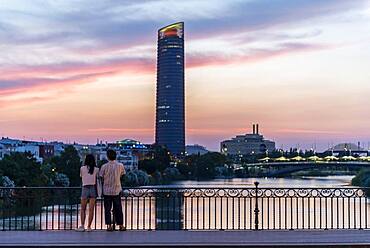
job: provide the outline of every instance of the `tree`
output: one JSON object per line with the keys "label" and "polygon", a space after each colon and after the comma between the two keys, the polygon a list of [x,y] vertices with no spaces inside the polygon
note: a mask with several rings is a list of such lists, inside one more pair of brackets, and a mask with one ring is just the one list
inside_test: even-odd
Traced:
{"label": "tree", "polygon": [[66,175],[69,179],[70,183],[70,186],[77,186],[81,185],[80,173],[81,161],[78,153],[76,149],[71,145],[67,146],[60,156],[56,156],[52,158],[51,157],[50,163],[55,169],[57,173],[62,173]]}
{"label": "tree", "polygon": [[167,181],[172,181],[177,180],[181,178],[181,175],[178,169],[173,167],[169,167],[165,169],[163,173],[163,178]]}
{"label": "tree", "polygon": [[56,174],[54,166],[49,163],[44,163],[41,165],[41,169],[43,174],[47,181],[47,186],[54,186],[54,182],[57,172]]}
{"label": "tree", "polygon": [[6,176],[12,180],[13,180],[16,186],[47,186],[47,179],[42,170],[41,169],[41,164],[36,160],[32,154],[28,152],[22,153],[15,152],[9,155],[5,155],[4,157],[0,162],[0,171],[3,176]]}
{"label": "tree", "polygon": [[135,170],[136,176],[137,174],[138,184],[140,186],[144,186],[149,184],[149,175],[145,172],[141,170]]}
{"label": "tree", "polygon": [[141,171],[142,170],[151,175],[159,168],[160,168],[160,162],[154,159],[146,159],[139,161],[138,167]]}
{"label": "tree", "polygon": [[151,175],[155,173],[157,171],[162,172],[167,168],[169,167],[172,160],[171,157],[170,152],[165,147],[159,146],[155,146],[153,147],[152,158],[150,159],[145,159],[141,161],[139,161],[139,166],[138,164],[139,169],[144,171]]}
{"label": "tree", "polygon": [[141,170],[132,170],[128,172],[123,179],[123,185],[131,187],[140,186],[144,186],[149,184],[149,175],[145,172]]}
{"label": "tree", "polygon": [[178,163],[176,168],[178,169],[181,175],[183,175],[183,177],[187,178],[191,177],[192,173],[190,166],[186,163],[185,162],[181,162],[179,163]]}
{"label": "tree", "polygon": [[215,177],[216,173],[215,168],[218,167],[224,167],[227,162],[228,162],[226,156],[220,153],[216,152],[210,152],[200,156],[198,155],[192,155],[185,158],[185,162],[189,165],[191,172],[192,175],[197,179],[211,179]]}
{"label": "tree", "polygon": [[15,185],[14,181],[12,181],[9,177],[5,176],[0,176],[0,187],[15,187]]}
{"label": "tree", "polygon": [[370,187],[370,169],[361,169],[357,174],[352,180],[351,184],[354,186],[366,187]]}
{"label": "tree", "polygon": [[58,187],[58,186],[61,187],[68,187],[70,185],[70,181],[68,177],[65,174],[61,173],[56,173],[55,179],[54,181],[54,185]]}

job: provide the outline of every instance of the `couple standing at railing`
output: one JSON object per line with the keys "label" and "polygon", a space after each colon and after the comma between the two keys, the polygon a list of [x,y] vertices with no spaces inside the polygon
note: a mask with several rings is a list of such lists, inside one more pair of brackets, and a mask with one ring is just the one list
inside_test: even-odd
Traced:
{"label": "couple standing at railing", "polygon": [[[125,174],[125,170],[123,164],[116,161],[117,154],[114,150],[108,149],[107,154],[108,162],[102,166],[100,170],[96,166],[95,157],[91,154],[86,155],[84,164],[80,169],[80,175],[82,179],[81,208],[81,224],[77,229],[77,231],[91,231],[91,226],[94,214],[96,202],[96,198],[98,197],[98,189],[102,188],[102,192],[104,199],[105,222],[107,226],[107,231],[113,231],[111,211],[113,205],[113,210],[114,220],[119,227],[120,232],[126,230],[123,224],[123,215],[121,201],[121,194],[122,188],[120,178]],[[85,229],[85,224],[87,203],[89,203],[89,212],[87,229]]]}

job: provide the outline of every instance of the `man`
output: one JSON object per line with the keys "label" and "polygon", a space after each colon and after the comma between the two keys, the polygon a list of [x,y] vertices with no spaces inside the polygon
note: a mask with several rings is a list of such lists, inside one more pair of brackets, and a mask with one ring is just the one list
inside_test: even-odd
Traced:
{"label": "man", "polygon": [[117,153],[113,150],[109,149],[107,152],[108,163],[104,164],[101,169],[99,174],[103,181],[103,190],[104,202],[105,216],[105,220],[107,227],[107,231],[113,231],[111,216],[111,210],[113,204],[113,213],[116,224],[119,225],[119,230],[124,232],[125,228],[123,225],[123,215],[121,201],[121,195],[122,188],[120,178],[125,174],[125,170],[123,164],[116,161]]}

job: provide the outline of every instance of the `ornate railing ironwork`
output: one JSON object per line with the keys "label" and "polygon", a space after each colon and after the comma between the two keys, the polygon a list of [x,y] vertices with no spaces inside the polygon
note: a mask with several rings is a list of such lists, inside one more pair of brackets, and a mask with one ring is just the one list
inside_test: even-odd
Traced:
{"label": "ornate railing ironwork", "polygon": [[[254,187],[193,187],[189,188],[179,187],[153,187],[123,188],[121,199],[124,217],[124,224],[128,230],[225,230],[318,229],[369,229],[369,209],[370,203],[367,197],[369,189],[353,187],[335,188],[270,188],[260,187],[256,182]],[[80,206],[79,202],[80,188],[73,187],[65,188],[0,188],[0,230],[69,230],[77,228],[80,224]],[[105,230],[102,198],[98,199],[92,227],[97,230]]]}

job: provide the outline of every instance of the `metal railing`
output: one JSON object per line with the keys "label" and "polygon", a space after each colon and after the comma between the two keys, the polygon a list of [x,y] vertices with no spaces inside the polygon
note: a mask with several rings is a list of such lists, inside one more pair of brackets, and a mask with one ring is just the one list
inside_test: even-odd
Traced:
{"label": "metal railing", "polygon": [[[366,194],[370,189],[353,187],[339,188],[264,188],[255,183],[255,187],[209,187],[205,188],[157,187],[124,188],[122,192],[122,206],[124,218],[124,224],[128,230],[219,230],[310,229],[369,229],[369,201]],[[80,223],[80,188],[71,187],[67,188],[0,188],[0,230],[71,230],[77,228]],[[92,228],[98,230],[105,230],[103,200],[98,198]]]}

